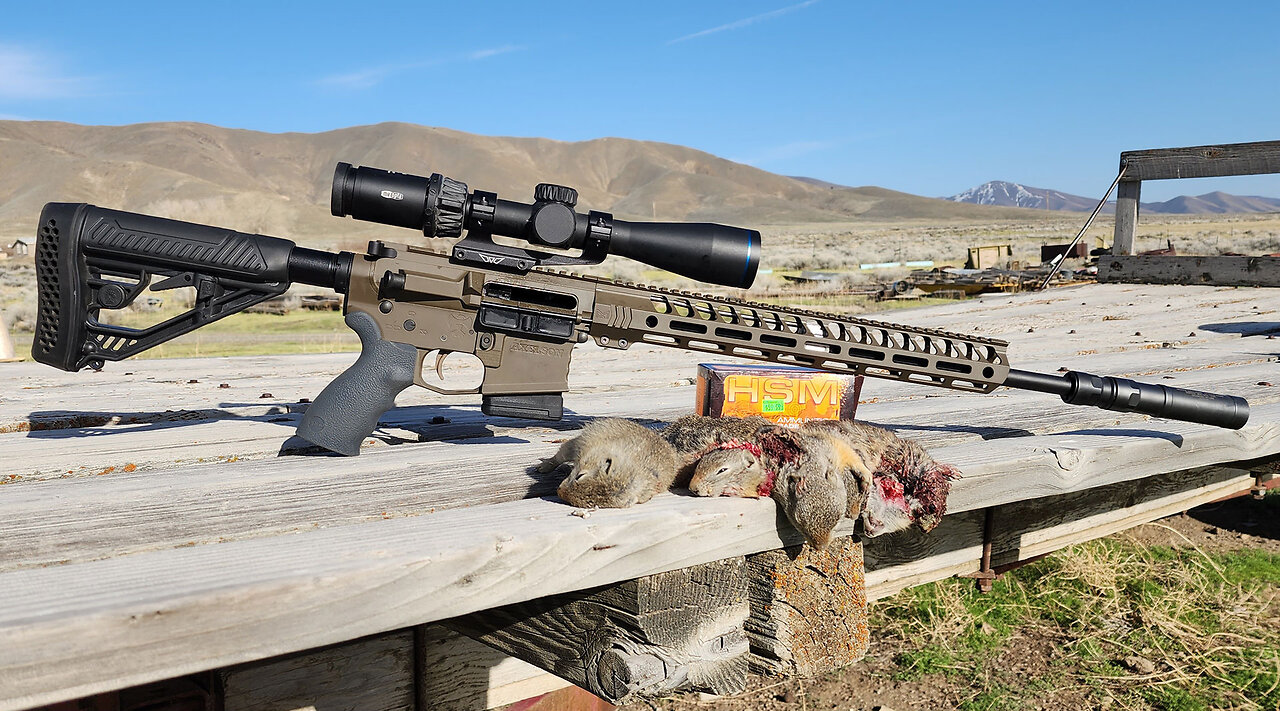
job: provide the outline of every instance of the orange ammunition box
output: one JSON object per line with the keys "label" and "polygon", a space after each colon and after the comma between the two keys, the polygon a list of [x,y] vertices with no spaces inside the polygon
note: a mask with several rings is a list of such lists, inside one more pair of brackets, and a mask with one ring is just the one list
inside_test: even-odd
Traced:
{"label": "orange ammunition box", "polygon": [[759,415],[782,425],[797,425],[806,421],[820,419],[841,419],[850,420],[854,418],[863,380],[861,375],[843,375],[796,367],[769,365],[700,364],[698,368],[696,410],[700,415],[719,416],[742,416]]}

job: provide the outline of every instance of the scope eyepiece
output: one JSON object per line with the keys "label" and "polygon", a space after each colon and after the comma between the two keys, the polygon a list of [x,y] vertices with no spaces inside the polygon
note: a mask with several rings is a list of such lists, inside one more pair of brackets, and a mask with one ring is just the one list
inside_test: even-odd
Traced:
{"label": "scope eyepiece", "polygon": [[[759,264],[761,239],[758,231],[707,223],[673,223],[625,222],[603,212],[576,213],[577,193],[573,188],[551,184],[538,184],[531,204],[499,199],[496,194],[479,191],[469,193],[467,185],[437,173],[424,177],[338,162],[331,192],[331,212],[338,216],[421,230],[428,237],[460,237],[464,229],[470,233],[454,250],[454,259],[468,262],[482,254],[485,267],[523,271],[536,264],[596,264],[610,252],[701,281],[746,289],[753,281]],[[558,249],[582,249],[581,257],[525,251],[491,242],[490,235],[499,235]]]}

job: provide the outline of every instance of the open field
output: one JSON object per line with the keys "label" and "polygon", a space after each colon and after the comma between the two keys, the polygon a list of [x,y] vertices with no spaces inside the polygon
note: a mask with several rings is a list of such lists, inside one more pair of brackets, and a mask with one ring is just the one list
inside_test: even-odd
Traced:
{"label": "open field", "polygon": [[[944,303],[934,299],[906,302],[875,302],[859,297],[825,297],[808,288],[799,294],[779,274],[809,269],[844,272],[846,284],[888,281],[906,276],[908,269],[860,270],[860,263],[931,260],[940,265],[962,266],[968,246],[1011,243],[1014,260],[1038,264],[1040,245],[1068,242],[1082,225],[1083,216],[1071,213],[1046,213],[1041,218],[991,222],[904,220],[877,222],[800,224],[765,227],[762,231],[767,248],[761,264],[762,272],[751,289],[745,291],[711,287],[619,257],[582,271],[608,277],[701,291],[711,291],[776,303],[852,314]],[[332,352],[358,349],[359,343],[335,312],[294,312],[287,315],[239,314],[151,350],[142,357]],[[1171,241],[1181,254],[1216,254],[1227,251],[1256,254],[1280,251],[1280,214],[1154,216],[1139,223],[1138,249],[1154,249]],[[29,258],[0,262],[0,313],[11,328],[19,356],[29,350],[36,311],[33,267]],[[121,323],[137,327],[178,313],[177,300],[161,292],[167,303],[159,312],[123,313]],[[1100,219],[1085,237],[1091,243],[1096,236],[1109,243],[1112,227],[1108,219]],[[398,238],[412,240],[411,232]]]}

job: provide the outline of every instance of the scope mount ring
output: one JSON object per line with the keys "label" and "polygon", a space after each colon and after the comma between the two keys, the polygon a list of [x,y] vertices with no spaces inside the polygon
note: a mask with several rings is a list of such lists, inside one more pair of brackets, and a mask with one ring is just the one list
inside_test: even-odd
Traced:
{"label": "scope mount ring", "polygon": [[[490,233],[472,229],[467,231],[466,237],[455,243],[451,249],[450,261],[455,264],[470,265],[522,274],[535,267],[542,266],[591,265],[602,263],[608,255],[609,235],[607,218],[598,227],[594,221],[582,248],[582,254],[577,256],[536,251],[494,242]],[[592,211],[592,217],[598,214]]]}

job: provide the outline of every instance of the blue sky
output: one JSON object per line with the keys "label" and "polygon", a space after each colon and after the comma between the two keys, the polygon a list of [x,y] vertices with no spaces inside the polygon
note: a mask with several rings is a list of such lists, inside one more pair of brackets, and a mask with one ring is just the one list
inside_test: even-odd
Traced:
{"label": "blue sky", "polygon": [[[276,132],[315,131],[395,120],[481,133],[577,140],[613,136],[683,144],[783,174],[812,176],[848,185],[877,185],[924,195],[949,195],[993,178],[1095,196],[1109,185],[1122,149],[1280,139],[1280,2],[866,3],[835,0],[747,0],[721,3],[651,2],[149,3],[0,3],[0,117],[105,124],[182,120]],[[1280,196],[1280,175],[1202,181],[1169,181],[1144,184],[1144,200],[1214,191]]]}

